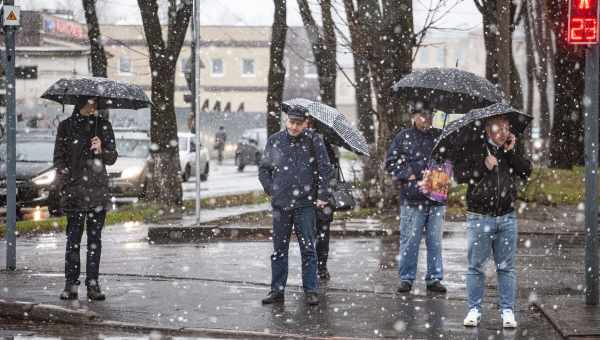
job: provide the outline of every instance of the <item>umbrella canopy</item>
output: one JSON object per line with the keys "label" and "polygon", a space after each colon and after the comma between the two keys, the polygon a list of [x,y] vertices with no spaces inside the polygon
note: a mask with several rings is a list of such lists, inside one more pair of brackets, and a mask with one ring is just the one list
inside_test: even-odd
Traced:
{"label": "umbrella canopy", "polygon": [[466,112],[472,109],[485,107],[495,103],[504,101],[504,96],[499,88],[487,80],[470,72],[465,71],[453,68],[428,68],[414,71],[393,84],[393,90],[399,95],[406,97],[408,100],[441,110],[445,112]]}
{"label": "umbrella canopy", "polygon": [[97,77],[89,77],[87,78],[75,78],[71,79],[63,78],[54,83],[40,98],[48,99],[66,105],[76,105],[81,96],[98,97],[97,108],[102,109],[114,108],[119,109],[138,109],[150,106],[151,102],[141,87],[127,82]]}
{"label": "umbrella canopy", "polygon": [[453,160],[458,157],[464,157],[465,153],[473,152],[476,148],[483,147],[485,140],[485,119],[496,116],[505,115],[509,120],[511,127],[511,131],[515,134],[522,134],[533,118],[532,116],[519,111],[504,103],[497,103],[486,107],[469,111],[463,117],[448,124],[436,142],[432,152],[432,157],[436,159],[446,159]]}
{"label": "umbrella canopy", "polygon": [[316,122],[315,127],[319,132],[323,134],[325,140],[332,144],[341,146],[351,151],[362,155],[369,156],[369,150],[367,142],[363,135],[350,123],[343,113],[334,108],[327,105],[302,98],[296,98],[281,103],[285,111],[294,106],[301,106],[308,110],[309,115],[314,118]]}

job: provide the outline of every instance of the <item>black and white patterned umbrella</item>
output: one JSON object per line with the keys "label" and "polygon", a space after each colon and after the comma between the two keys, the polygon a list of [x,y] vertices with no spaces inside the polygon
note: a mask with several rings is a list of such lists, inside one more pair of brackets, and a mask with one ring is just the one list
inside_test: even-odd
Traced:
{"label": "black and white patterned umbrella", "polygon": [[70,78],[63,78],[51,85],[41,97],[42,98],[58,102],[64,105],[76,105],[81,97],[97,97],[97,109],[104,109],[112,108],[121,109],[138,109],[150,106],[151,102],[141,87],[127,82],[97,77]]}
{"label": "black and white patterned umbrella", "polygon": [[439,159],[446,159],[454,161],[458,158],[462,158],[465,154],[474,153],[476,148],[483,147],[485,143],[485,120],[492,117],[503,115],[507,117],[510,123],[511,131],[516,135],[522,134],[533,119],[531,115],[522,112],[504,103],[497,103],[484,108],[475,109],[468,112],[460,118],[449,123],[438,138],[432,152],[432,158]]}
{"label": "black and white patterned umbrella", "polygon": [[302,98],[296,98],[282,102],[283,110],[285,111],[294,106],[301,106],[308,110],[309,115],[316,120],[315,129],[320,132],[329,143],[343,147],[351,151],[362,155],[369,156],[369,148],[366,140],[359,130],[355,128],[343,113],[328,105]]}
{"label": "black and white patterned umbrella", "polygon": [[445,112],[459,112],[463,113],[473,109],[485,107],[495,103],[505,101],[505,97],[500,89],[489,81],[473,73],[454,68],[428,68],[416,70],[394,83],[393,89],[397,94],[405,97],[414,104],[420,104],[424,106],[441,110]]}

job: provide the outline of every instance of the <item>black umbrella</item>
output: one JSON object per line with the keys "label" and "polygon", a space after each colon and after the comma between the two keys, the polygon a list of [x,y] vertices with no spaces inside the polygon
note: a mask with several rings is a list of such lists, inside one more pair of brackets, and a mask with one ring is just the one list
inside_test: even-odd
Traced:
{"label": "black umbrella", "polygon": [[393,90],[399,95],[403,96],[412,102],[441,110],[445,112],[466,112],[472,109],[484,107],[504,100],[504,96],[499,88],[487,80],[470,72],[465,71],[453,68],[429,68],[414,71],[396,82],[393,86]]}
{"label": "black umbrella", "polygon": [[448,124],[438,138],[432,152],[432,158],[440,160],[445,159],[454,160],[467,154],[483,146],[485,142],[485,120],[491,117],[502,115],[506,116],[510,123],[512,132],[517,135],[522,134],[533,118],[531,115],[522,112],[504,103],[497,103],[484,108],[475,109],[468,112],[462,117]]}
{"label": "black umbrella", "polygon": [[362,155],[369,156],[369,150],[367,142],[363,135],[350,123],[343,113],[334,108],[319,102],[315,102],[302,98],[295,98],[282,103],[284,112],[293,106],[298,105],[308,110],[309,115],[315,118],[315,129],[323,134],[324,139],[330,143],[336,145],[341,146],[351,151]]}
{"label": "black umbrella", "polygon": [[78,103],[79,99],[84,96],[93,97],[97,97],[97,109],[104,109],[114,108],[119,109],[138,109],[150,106],[151,102],[141,87],[127,82],[97,77],[91,77],[87,78],[73,78],[71,79],[63,78],[54,83],[40,98],[48,99],[66,105],[74,105]]}

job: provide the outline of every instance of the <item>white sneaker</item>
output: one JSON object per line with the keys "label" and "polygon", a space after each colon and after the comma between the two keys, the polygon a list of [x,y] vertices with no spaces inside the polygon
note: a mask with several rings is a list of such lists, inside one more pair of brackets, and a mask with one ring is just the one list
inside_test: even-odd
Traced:
{"label": "white sneaker", "polygon": [[517,322],[514,315],[513,311],[510,309],[503,309],[501,315],[503,322],[503,327],[506,328],[516,328],[517,326]]}
{"label": "white sneaker", "polygon": [[469,311],[463,322],[464,326],[470,327],[474,327],[478,326],[479,323],[481,318],[481,314],[479,310],[475,308],[473,308],[469,310]]}

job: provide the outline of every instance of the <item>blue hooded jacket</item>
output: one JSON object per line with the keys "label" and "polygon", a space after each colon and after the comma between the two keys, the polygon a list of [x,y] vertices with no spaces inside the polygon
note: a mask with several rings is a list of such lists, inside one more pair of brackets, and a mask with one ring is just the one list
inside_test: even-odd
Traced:
{"label": "blue hooded jacket", "polygon": [[307,128],[297,137],[291,136],[285,128],[284,130],[269,136],[259,167],[259,179],[266,193],[271,197],[272,207],[287,210],[303,207],[313,206],[316,199],[328,202],[329,194],[329,185],[332,169],[322,137]]}
{"label": "blue hooded jacket", "polygon": [[[400,185],[401,204],[418,205],[440,205],[442,204],[428,199],[420,190],[417,183],[422,180],[422,173],[427,167],[429,163],[431,152],[435,143],[436,138],[440,136],[441,130],[433,128],[423,131],[416,128],[412,127],[400,131],[395,137],[387,153],[385,163],[386,170]],[[412,175],[416,176],[414,180],[408,180]]]}

